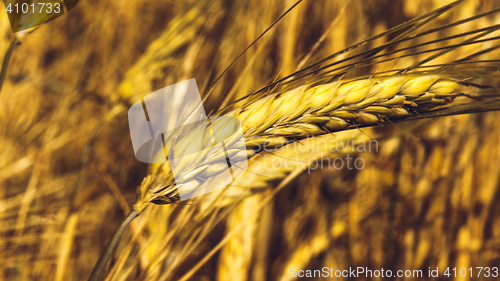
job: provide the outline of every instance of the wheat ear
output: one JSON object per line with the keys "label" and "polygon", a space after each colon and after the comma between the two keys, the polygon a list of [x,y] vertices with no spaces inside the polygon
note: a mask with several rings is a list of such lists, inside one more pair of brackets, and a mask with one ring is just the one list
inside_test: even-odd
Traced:
{"label": "wheat ear", "polygon": [[[385,123],[426,112],[451,103],[458,94],[459,80],[449,77],[434,75],[408,75],[341,81],[315,86],[304,86],[282,93],[270,94],[250,101],[245,105],[226,114],[240,120],[247,151],[230,149],[242,144],[231,134],[237,125],[224,119],[216,120],[211,127],[201,126],[179,140],[174,141],[178,145],[172,149],[173,153],[183,155],[195,147],[203,149],[203,137],[192,136],[209,136],[212,132],[224,138],[231,159],[246,159],[266,149],[279,147],[301,139],[357,127]],[[226,168],[214,163],[225,154],[221,149],[215,147],[195,160],[176,168],[176,172],[183,175],[181,185],[175,185],[172,172],[168,164],[152,165],[151,172],[145,179],[140,189],[141,197],[137,206],[144,206],[151,202],[159,204],[166,204],[179,200],[177,189],[181,186],[187,190],[194,190],[205,180],[222,172]],[[167,147],[172,147],[175,137],[171,137],[167,142]]]}

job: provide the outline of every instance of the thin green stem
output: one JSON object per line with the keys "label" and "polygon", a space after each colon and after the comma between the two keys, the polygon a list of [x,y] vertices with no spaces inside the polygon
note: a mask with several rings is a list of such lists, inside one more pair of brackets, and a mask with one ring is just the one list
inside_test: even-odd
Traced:
{"label": "thin green stem", "polygon": [[12,55],[14,49],[20,42],[17,37],[14,39],[13,39],[4,57],[0,74],[0,94],[5,78],[6,78],[6,74],[10,59]]}
{"label": "thin green stem", "polygon": [[114,233],[112,238],[101,255],[98,261],[95,266],[91,275],[87,281],[98,281],[99,277],[107,262],[112,253],[118,244],[122,235],[127,227],[132,221],[134,219],[140,214],[138,210],[133,209],[127,216],[122,223],[118,229]]}

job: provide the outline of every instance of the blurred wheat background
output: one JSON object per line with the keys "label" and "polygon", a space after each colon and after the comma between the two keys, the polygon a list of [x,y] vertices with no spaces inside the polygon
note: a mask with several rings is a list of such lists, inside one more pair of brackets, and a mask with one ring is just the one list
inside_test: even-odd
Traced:
{"label": "blurred wheat background", "polygon": [[[251,163],[249,171],[213,201],[206,198],[162,206],[151,206],[129,226],[106,269],[102,280],[291,280],[290,268],[320,269],[324,266],[342,270],[358,266],[380,269],[423,269],[439,267],[442,274],[446,267],[500,266],[500,164],[500,112],[491,112],[401,123],[390,126],[353,130],[316,138],[300,151],[287,149],[275,154],[260,155]],[[119,114],[106,124],[93,145],[76,190],[75,185],[80,172],[80,159],[86,143],[101,122],[117,104],[129,105],[155,90],[194,77],[202,94],[206,93],[231,61],[280,16],[294,1],[217,0],[207,1],[90,0],[80,2],[70,13],[46,24],[26,36],[14,51],[0,98],[0,280],[86,280],[109,239],[136,200],[136,190],[147,173],[149,166],[136,160],[133,153],[126,114]],[[446,0],[366,1],[315,0],[302,2],[232,66],[205,103],[206,112],[215,111],[235,100],[328,55],[451,2]],[[270,168],[265,164],[298,156],[303,160],[344,154],[364,158],[365,169],[316,169],[308,173],[296,160],[291,168]],[[471,0],[438,17],[434,24],[438,26],[500,6],[499,1]],[[325,140],[378,140],[378,150],[369,152],[343,151],[333,153],[314,148],[314,141]],[[424,57],[414,56],[355,70],[349,77],[405,67]],[[4,54],[14,37],[5,12],[0,14],[0,53]],[[465,31],[500,23],[500,16],[496,13],[456,28]],[[412,45],[446,36],[448,30],[406,43]],[[384,36],[362,48],[369,49],[394,38]],[[441,63],[461,55],[458,50],[437,59]],[[494,51],[484,54],[484,59],[498,59],[500,54]],[[496,42],[489,41],[473,48],[486,49]],[[484,79],[488,84],[495,85],[500,81]],[[466,277],[459,280],[488,280]]]}

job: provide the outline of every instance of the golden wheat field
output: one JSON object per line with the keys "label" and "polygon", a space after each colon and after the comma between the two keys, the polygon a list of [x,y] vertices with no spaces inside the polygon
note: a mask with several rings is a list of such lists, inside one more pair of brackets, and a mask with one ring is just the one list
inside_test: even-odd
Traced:
{"label": "golden wheat field", "polygon": [[[500,1],[491,0],[187,0],[81,1],[69,13],[30,30],[13,33],[6,12],[0,11],[0,52],[3,62],[0,78],[0,280],[192,280],[196,281],[327,280],[500,280],[500,31]],[[195,77],[207,115],[227,115],[240,122],[244,138],[238,157],[249,161],[247,170],[224,188],[187,200],[179,200],[180,186],[195,188],[220,170],[213,162],[222,152],[213,151],[199,164],[187,163],[184,167],[186,182],[175,182],[170,164],[149,164],[138,161],[133,151],[126,110],[145,96],[167,86]],[[197,138],[176,138],[187,151],[197,145]],[[210,128],[224,127],[216,121]]]}

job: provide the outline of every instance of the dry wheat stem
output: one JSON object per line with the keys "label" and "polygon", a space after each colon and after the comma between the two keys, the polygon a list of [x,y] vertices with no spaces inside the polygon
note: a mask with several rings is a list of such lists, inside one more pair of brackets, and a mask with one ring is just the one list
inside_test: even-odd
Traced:
{"label": "dry wheat stem", "polygon": [[223,151],[216,147],[209,149],[202,144],[212,133],[224,141],[231,159],[246,159],[264,150],[279,147],[301,139],[362,126],[381,124],[404,118],[418,115],[451,103],[459,93],[457,89],[462,85],[458,79],[441,75],[418,75],[412,74],[395,76],[332,82],[328,84],[303,86],[283,93],[274,93],[249,101],[245,105],[226,114],[240,120],[247,151],[235,149],[243,140],[236,138],[234,132],[239,125],[224,118],[216,121],[210,126],[200,126],[188,134],[172,136],[167,141],[167,145],[175,155],[183,156],[195,151],[206,150],[191,161],[185,161],[175,167],[175,174],[180,176],[182,183],[175,185],[172,171],[168,164],[152,165],[151,173],[144,180],[140,188],[141,197],[136,207],[139,211],[150,202],[162,204],[167,204],[178,200],[177,188],[182,187],[188,190],[194,190],[210,178],[222,172],[227,168],[214,163],[224,156]]}

